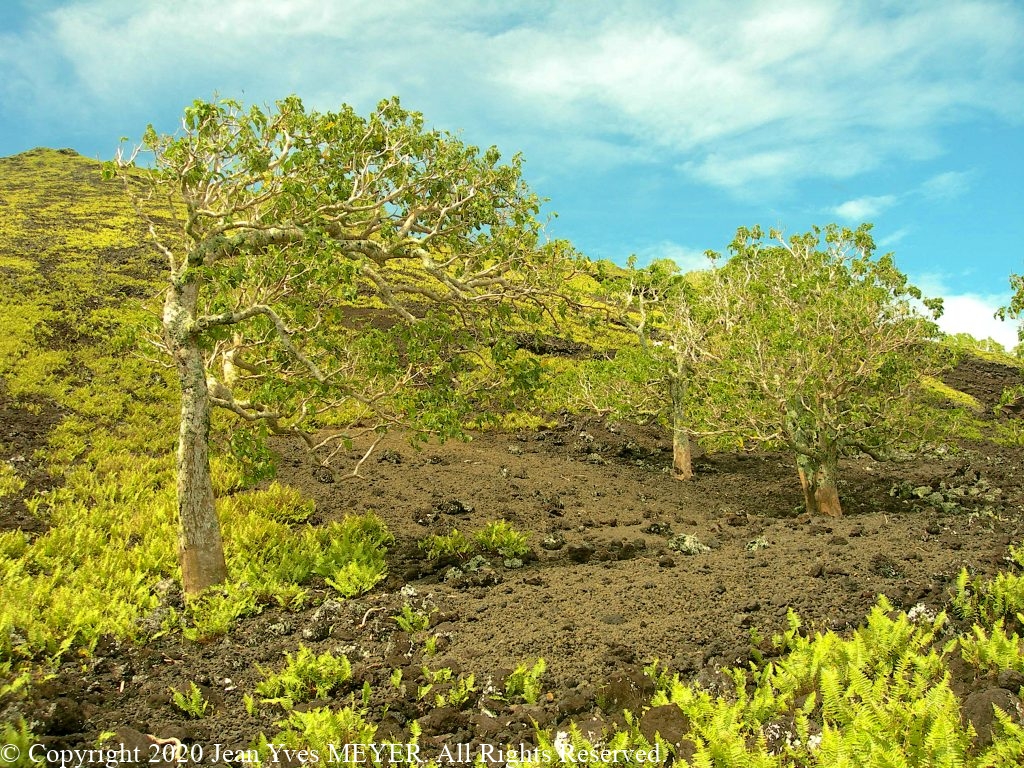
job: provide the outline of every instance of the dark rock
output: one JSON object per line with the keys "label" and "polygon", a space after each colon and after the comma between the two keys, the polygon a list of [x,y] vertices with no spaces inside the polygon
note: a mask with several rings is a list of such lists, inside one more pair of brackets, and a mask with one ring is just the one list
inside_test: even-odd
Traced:
{"label": "dark rock", "polygon": [[1020,689],[1024,686],[1024,674],[1014,669],[1007,669],[1000,672],[997,679],[998,687],[1008,690],[1013,693],[1019,693]]}
{"label": "dark rock", "polygon": [[676,566],[676,562],[670,555],[665,555],[660,557],[658,561],[658,565],[663,568],[672,568]]}
{"label": "dark rock", "polygon": [[559,700],[556,705],[556,715],[559,720],[587,711],[593,708],[594,704],[594,700],[593,696],[582,692],[575,692],[568,695]]}
{"label": "dark rock", "polygon": [[468,714],[460,712],[451,706],[444,706],[433,710],[419,719],[419,723],[425,732],[440,734],[445,733],[453,733],[469,724]]}
{"label": "dark rock", "polygon": [[588,543],[569,545],[566,550],[568,558],[573,562],[578,563],[586,563],[594,554],[595,548]]}
{"label": "dark rock", "polygon": [[961,718],[964,725],[972,724],[977,734],[976,746],[983,747],[990,745],[993,739],[993,734],[997,721],[994,710],[996,706],[1018,724],[1022,722],[1022,713],[1020,699],[1005,688],[990,688],[985,690],[973,692],[961,703]]}
{"label": "dark rock", "polygon": [[608,679],[607,683],[599,688],[596,695],[598,705],[606,712],[612,712],[626,710],[633,712],[640,712],[649,699],[654,694],[656,687],[654,681],[647,677],[639,669],[615,671]]}
{"label": "dark rock", "polygon": [[471,513],[475,510],[473,506],[464,504],[463,502],[457,499],[448,499],[435,505],[435,511],[442,514],[455,515],[462,515]]}
{"label": "dark rock", "polygon": [[67,697],[60,697],[52,702],[42,724],[42,733],[46,735],[66,735],[82,731],[86,720],[79,702]]}
{"label": "dark rock", "polygon": [[904,574],[898,563],[891,557],[883,553],[878,553],[872,557],[870,568],[872,572],[885,578],[902,578]]}
{"label": "dark rock", "polygon": [[[125,754],[139,755],[139,760],[135,762],[120,762],[119,765],[147,765],[151,755],[152,740],[145,734],[133,728],[125,726],[117,729],[112,740],[107,745],[107,749],[121,749]],[[156,763],[160,765],[166,765],[170,763]]]}
{"label": "dark rock", "polygon": [[655,745],[657,735],[673,748],[676,759],[690,761],[696,749],[695,743],[686,737],[691,730],[691,722],[687,715],[674,703],[649,709],[640,720],[639,725],[640,731],[650,744]]}

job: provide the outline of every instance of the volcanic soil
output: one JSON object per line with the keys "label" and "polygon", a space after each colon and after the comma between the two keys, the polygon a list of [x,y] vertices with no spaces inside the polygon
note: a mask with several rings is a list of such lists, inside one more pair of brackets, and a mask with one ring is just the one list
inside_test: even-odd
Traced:
{"label": "volcanic soil", "polygon": [[[657,660],[661,668],[714,689],[724,680],[720,670],[774,654],[769,638],[784,628],[790,608],[812,629],[846,631],[858,624],[882,593],[898,608],[944,609],[960,569],[991,576],[1003,565],[1008,545],[1020,539],[1024,513],[1023,448],[969,441],[931,455],[888,464],[865,458],[843,461],[840,487],[846,514],[840,519],[810,518],[801,511],[801,495],[793,459],[781,453],[699,455],[691,483],[670,477],[670,444],[659,428],[571,415],[549,430],[475,433],[471,440],[413,449],[396,434],[376,448],[354,479],[316,467],[295,444],[279,442],[279,479],[317,500],[314,525],[352,513],[376,512],[394,534],[387,579],[363,597],[337,602],[322,584],[307,609],[290,613],[270,605],[216,641],[195,644],[167,634],[138,645],[105,639],[91,658],[69,660],[21,706],[46,746],[88,748],[104,730],[117,732],[119,741],[146,747],[161,738],[206,746],[209,763],[213,744],[244,750],[263,732],[271,739],[285,713],[270,704],[249,715],[242,697],[300,647],[348,654],[354,675],[345,692],[301,707],[361,703],[364,682],[372,689],[367,717],[381,726],[375,740],[405,740],[418,719],[426,754],[446,743],[530,743],[534,726],[563,729],[572,721],[594,735],[628,710],[642,712],[653,689],[642,668]],[[533,554],[521,563],[494,558],[474,569],[427,561],[418,541],[457,528],[468,535],[501,518],[528,534]],[[1020,370],[968,359],[950,374],[950,382],[980,399],[990,412],[1005,388],[1023,383]],[[425,668],[475,676],[477,690],[466,708],[437,707],[415,696]],[[6,446],[27,461],[59,414],[27,414],[1,402]],[[541,696],[536,705],[507,703],[494,693],[517,665],[546,659]],[[170,703],[169,687],[186,690],[192,681],[201,687],[213,710],[201,720],[189,720]],[[405,604],[432,617],[429,631],[409,634],[393,620]],[[22,506],[0,508],[0,529],[35,526]],[[709,549],[689,555],[677,550],[680,534],[691,534]],[[181,608],[181,595],[170,587],[163,600]],[[400,689],[388,682],[394,669],[404,670]],[[427,635],[437,637],[433,654],[424,652]],[[968,691],[975,681],[963,678],[954,685]]]}

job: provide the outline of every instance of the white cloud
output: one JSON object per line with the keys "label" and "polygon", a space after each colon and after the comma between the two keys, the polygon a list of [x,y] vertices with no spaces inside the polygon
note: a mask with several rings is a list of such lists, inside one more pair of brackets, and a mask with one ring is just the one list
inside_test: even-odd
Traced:
{"label": "white cloud", "polygon": [[991,338],[1003,345],[1008,350],[1013,350],[1018,343],[1017,323],[998,320],[993,316],[997,309],[1005,304],[1005,300],[974,294],[955,294],[944,297],[944,312],[938,323],[941,329],[948,334],[968,333],[980,340]]}
{"label": "white cloud", "polygon": [[897,244],[906,238],[912,231],[910,227],[903,227],[882,236],[877,240],[877,247],[884,250]]}
{"label": "white cloud", "polygon": [[896,203],[897,197],[893,195],[884,195],[880,196],[867,196],[847,201],[833,208],[831,212],[842,219],[851,222],[864,222],[875,218]]}
{"label": "white cloud", "polygon": [[1012,350],[1018,343],[1017,331],[1019,323],[1002,321],[994,317],[996,311],[1010,301],[1010,293],[984,294],[972,292],[959,292],[955,287],[955,278],[946,275],[926,274],[913,281],[928,296],[942,296],[944,305],[944,313],[937,323],[943,331],[950,334],[967,333],[980,340],[991,338],[1003,345],[1008,350]]}
{"label": "white cloud", "polygon": [[952,200],[967,192],[974,174],[968,171],[964,172],[950,171],[938,174],[928,179],[920,185],[920,192],[927,198],[933,200]]}
{"label": "white cloud", "polygon": [[[299,91],[313,107],[328,108],[347,100],[363,111],[380,98],[394,94],[446,127],[506,126],[508,147],[529,149],[531,162],[587,165],[586,146],[598,148],[605,163],[654,163],[676,168],[696,182],[752,197],[806,178],[846,179],[898,159],[931,158],[943,153],[940,128],[977,115],[1020,123],[1024,86],[1020,81],[1024,12],[1018,4],[996,0],[961,0],[908,4],[808,0],[666,3],[653,0],[556,4],[526,0],[512,6],[463,0],[368,3],[351,0],[225,0],[221,2],[144,0],[73,0],[40,15],[30,33],[16,38],[0,34],[1,106],[62,120],[94,121],[113,112],[152,115],[156,105],[222,93],[256,102]],[[952,177],[927,186],[936,195],[956,184]]]}

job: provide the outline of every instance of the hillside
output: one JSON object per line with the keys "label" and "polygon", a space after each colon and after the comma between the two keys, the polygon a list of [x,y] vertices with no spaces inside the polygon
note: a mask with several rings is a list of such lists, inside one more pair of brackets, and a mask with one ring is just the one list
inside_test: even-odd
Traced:
{"label": "hillside", "polygon": [[[188,612],[175,583],[173,499],[174,383],[139,341],[138,328],[151,323],[161,268],[117,183],[101,181],[98,164],[66,150],[37,150],[0,161],[0,636],[1,720],[22,724],[49,748],[88,748],[104,733],[146,749],[156,738],[245,750],[265,737],[312,741],[311,712],[352,707],[377,728],[375,740],[409,741],[419,728],[425,753],[435,755],[447,744],[532,743],[535,728],[566,731],[573,723],[591,741],[628,726],[625,709],[641,717],[628,743],[654,742],[655,727],[683,760],[705,746],[696,733],[699,707],[684,684],[734,703],[737,689],[727,670],[782,657],[816,632],[848,639],[884,594],[878,625],[907,610],[929,617],[949,607],[961,571],[979,579],[995,577],[1024,531],[1024,432],[1018,418],[993,413],[1004,390],[1024,383],[1019,367],[967,357],[944,380],[955,389],[936,399],[935,418],[950,424],[950,435],[927,455],[884,464],[863,457],[844,460],[841,488],[848,515],[829,521],[806,516],[790,458],[773,452],[699,455],[693,483],[672,480],[669,439],[655,427],[562,412],[539,430],[477,432],[470,441],[412,449],[399,433],[388,437],[353,480],[317,467],[294,442],[276,440],[277,476],[253,489],[226,455],[215,467],[237,585],[199,616]],[[344,600],[325,578],[311,576],[267,595],[245,590],[258,576],[335,542],[367,535],[388,576]],[[994,728],[989,701],[1018,701],[1024,662],[995,670],[948,655],[932,671],[936,689],[948,668],[950,689],[977,731]],[[287,707],[262,684],[303,648],[349,658],[351,674]],[[782,746],[757,740],[772,721],[791,736],[797,721],[793,701],[734,722],[736,745],[781,756]],[[526,535],[526,552],[492,552],[468,539],[499,519]],[[210,706],[198,719],[174,704],[172,691],[188,693],[192,683]],[[806,631],[793,635],[791,611],[798,613]],[[971,621],[957,618],[950,627],[969,633]],[[347,460],[357,462],[364,446],[354,445]],[[691,709],[650,707],[652,700]],[[217,443],[231,434],[223,421]]]}

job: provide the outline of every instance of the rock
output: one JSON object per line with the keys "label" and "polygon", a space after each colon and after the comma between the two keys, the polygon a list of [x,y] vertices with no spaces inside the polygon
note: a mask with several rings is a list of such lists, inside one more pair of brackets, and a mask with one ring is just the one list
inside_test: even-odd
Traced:
{"label": "rock", "polygon": [[426,715],[419,719],[419,723],[425,732],[441,734],[446,733],[453,733],[469,724],[469,716],[449,706],[434,709]]}
{"label": "rock", "polygon": [[581,544],[568,545],[567,551],[567,556],[572,562],[579,563],[585,563],[592,557],[595,551],[595,547],[585,542]]}
{"label": "rock", "polygon": [[86,720],[79,702],[67,697],[59,697],[52,702],[42,722],[42,733],[46,735],[66,735],[82,731],[85,725]]}
{"label": "rock", "polygon": [[1023,721],[1020,699],[1005,688],[990,688],[985,690],[973,692],[961,703],[961,719],[965,726],[968,722],[973,725],[977,734],[976,746],[983,747],[990,745],[993,739],[993,733],[997,720],[993,709],[997,707],[1019,724]]}
{"label": "rock", "polygon": [[870,568],[872,572],[885,578],[902,578],[904,574],[898,563],[891,557],[883,553],[877,553],[872,557]]}
{"label": "rock", "polygon": [[465,504],[461,501],[457,499],[448,499],[436,504],[434,509],[441,514],[456,515],[462,515],[471,513],[475,510],[473,506]]}
{"label": "rock", "polygon": [[571,693],[559,700],[556,706],[556,715],[559,720],[590,710],[594,705],[594,701],[593,696],[589,696],[581,692]]}
{"label": "rock", "polygon": [[596,695],[597,702],[603,711],[608,713],[625,710],[629,710],[634,713],[639,712],[655,692],[656,688],[654,681],[647,677],[638,669],[615,671],[608,679],[607,683],[599,688]]}
{"label": "rock", "polygon": [[700,541],[696,536],[689,534],[679,534],[670,539],[666,546],[671,550],[676,551],[684,555],[695,555],[709,552],[711,548]]}
{"label": "rock", "polygon": [[335,482],[335,479],[332,471],[327,467],[321,466],[314,469],[314,476],[317,481],[323,484],[331,484]]}
{"label": "rock", "polygon": [[544,538],[541,543],[541,547],[546,550],[553,551],[559,550],[565,546],[565,538],[561,534],[553,533]]}
{"label": "rock", "polygon": [[[112,739],[105,744],[105,749],[119,749],[126,753],[139,754],[139,762],[123,762],[119,765],[147,765],[151,755],[152,740],[145,734],[133,728],[125,726],[117,729]],[[170,764],[161,762],[157,765],[167,765]]]}
{"label": "rock", "polygon": [[676,562],[670,555],[665,555],[660,557],[658,561],[658,565],[663,568],[672,568],[676,566]]}
{"label": "rock", "polygon": [[1024,674],[1014,669],[1007,669],[1000,672],[997,679],[998,687],[1008,690],[1013,693],[1019,693],[1020,689],[1024,686]]}
{"label": "rock", "polygon": [[691,722],[687,715],[674,703],[649,709],[639,721],[639,730],[652,746],[656,743],[656,735],[672,747],[677,760],[690,760],[696,750],[696,744],[686,736],[691,730]]}
{"label": "rock", "polygon": [[273,623],[267,627],[267,631],[273,635],[282,636],[286,636],[292,634],[294,631],[294,627],[290,622],[284,621]]}

